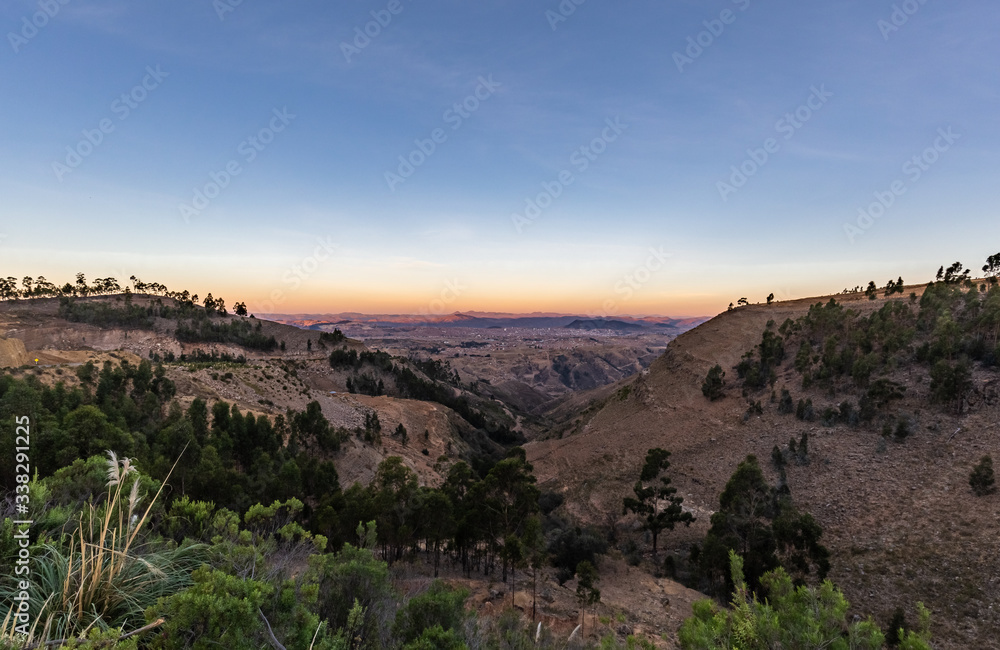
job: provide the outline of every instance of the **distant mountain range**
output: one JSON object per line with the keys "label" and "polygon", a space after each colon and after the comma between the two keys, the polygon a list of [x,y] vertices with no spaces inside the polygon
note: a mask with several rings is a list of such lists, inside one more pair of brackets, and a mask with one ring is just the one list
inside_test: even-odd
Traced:
{"label": "distant mountain range", "polygon": [[341,325],[364,325],[389,328],[402,327],[476,328],[480,329],[503,328],[605,330],[624,332],[638,332],[644,330],[687,330],[709,319],[704,317],[690,318],[676,318],[657,316],[638,317],[620,316],[613,319],[592,317],[576,314],[540,313],[521,314],[482,312],[456,313],[446,315],[432,315],[410,314],[380,315],[353,313],[323,314],[258,314],[261,318],[313,330],[330,330]]}
{"label": "distant mountain range", "polygon": [[[610,330],[623,332],[643,330],[649,327],[648,325],[632,322],[628,322],[620,320],[596,319],[577,319],[565,326],[566,329],[589,330]],[[663,326],[661,323],[656,326]]]}

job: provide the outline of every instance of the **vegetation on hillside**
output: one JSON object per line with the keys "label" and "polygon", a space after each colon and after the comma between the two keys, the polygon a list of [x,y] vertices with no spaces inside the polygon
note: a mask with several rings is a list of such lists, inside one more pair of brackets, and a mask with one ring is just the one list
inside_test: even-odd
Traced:
{"label": "vegetation on hillside", "polygon": [[671,479],[665,474],[670,465],[669,460],[670,452],[659,448],[648,450],[639,478],[633,488],[634,497],[625,497],[623,501],[625,513],[631,512],[640,516],[643,520],[642,529],[648,531],[652,537],[652,549],[655,557],[657,549],[657,540],[660,533],[666,530],[672,530],[678,522],[689,526],[694,520],[693,514],[682,509],[683,498],[676,496],[677,489],[671,485]]}
{"label": "vegetation on hillside", "polygon": [[459,376],[446,361],[435,360],[397,359],[382,351],[360,351],[341,347],[333,350],[329,356],[329,363],[333,369],[354,371],[347,383],[349,392],[377,396],[386,394],[385,378],[392,382],[399,397],[438,403],[453,410],[474,427],[482,431],[493,441],[501,445],[511,445],[523,442],[523,437],[512,428],[505,413],[499,412],[488,400],[474,399],[463,393]]}
{"label": "vegetation on hillside", "polygon": [[[915,295],[887,301],[878,310],[866,315],[833,300],[813,305],[807,314],[793,321],[789,318],[778,329],[770,321],[758,346],[747,352],[736,367],[744,395],[749,398],[769,387],[773,392],[780,378],[784,382],[793,370],[800,380],[800,390],[821,389],[829,397],[840,399],[826,406],[814,406],[802,398],[794,412],[800,419],[819,419],[827,426],[840,423],[856,426],[871,422],[903,439],[909,432],[909,422],[885,414],[885,406],[903,397],[907,388],[891,378],[896,371],[910,366],[924,369],[929,400],[958,415],[966,410],[975,390],[971,373],[977,368],[987,369],[1000,367],[1000,287],[997,283],[995,255],[983,268],[988,277],[977,286],[969,277],[969,271],[957,262],[939,270],[938,281],[930,284],[919,299]],[[713,400],[724,394],[720,382],[721,367],[711,368],[702,390]],[[780,413],[787,413],[794,400],[790,385],[781,389]],[[901,280],[888,285],[887,297],[899,292]],[[791,366],[785,365],[787,351],[793,351]]]}
{"label": "vegetation on hillside", "polygon": [[[388,563],[422,560],[437,568],[444,562],[505,581],[550,564],[576,571],[582,562],[595,562],[594,549],[572,533],[573,524],[541,513],[542,499],[522,449],[515,448],[479,476],[465,461],[439,460],[446,479],[440,486],[419,486],[415,474],[396,456],[382,461],[372,483],[341,489],[333,462],[347,432],[330,427],[315,401],[304,411],[271,418],[244,413],[231,404],[196,399],[184,410],[174,398],[176,390],[159,365],[141,363],[79,367],[79,386],[44,385],[34,376],[0,376],[0,420],[4,444],[12,448],[15,416],[30,416],[36,475],[31,484],[30,518],[31,555],[39,560],[31,598],[34,642],[82,636],[92,639],[80,647],[202,648],[216,645],[250,649],[277,642],[285,648],[378,648],[479,647],[500,638],[530,640],[532,632],[510,619],[476,621],[463,612],[464,595],[438,584],[423,596],[403,598],[390,583]],[[1,561],[9,567],[18,551],[13,513],[5,509],[0,546]],[[16,606],[18,585],[9,574],[0,588],[3,613]],[[0,471],[4,492],[11,495],[18,483],[9,464]],[[548,633],[539,638],[540,647],[559,647]],[[11,639],[10,618],[0,636]],[[109,464],[105,449],[118,450]]]}
{"label": "vegetation on hillside", "polygon": [[[448,363],[335,347],[329,355],[330,368],[349,372],[350,392],[392,395],[444,404],[491,441],[464,459],[439,457],[440,485],[423,485],[404,459],[393,456],[381,460],[370,483],[341,486],[334,462],[350,436],[380,446],[383,426],[376,412],[366,412],[364,426],[351,431],[329,425],[318,402],[273,418],[242,412],[236,405],[195,399],[182,407],[161,362],[85,364],[76,371],[80,383],[45,385],[35,376],[0,376],[0,442],[13,448],[16,416],[30,416],[33,436],[30,512],[15,514],[10,502],[1,514],[0,562],[11,567],[19,550],[15,519],[30,520],[31,556],[38,559],[31,585],[29,642],[57,647],[75,636],[72,647],[377,649],[566,648],[548,629],[529,627],[516,613],[481,619],[464,610],[468,593],[434,580],[419,594],[402,594],[389,576],[399,562],[425,562],[437,577],[445,565],[505,583],[530,574],[533,592],[542,567],[553,566],[561,585],[574,577],[581,614],[600,603],[600,557],[614,540],[559,513],[562,496],[540,490],[509,420],[466,386]],[[920,299],[903,296],[903,278],[886,283],[883,307],[865,315],[833,300],[815,305],[800,319],[768,324],[758,345],[733,368],[752,412],[760,413],[769,388],[778,413],[824,424],[879,427],[901,440],[913,433],[910,421],[887,410],[908,391],[892,374],[903,366],[923,369],[928,399],[959,415],[968,408],[974,372],[1000,365],[1000,253],[986,261],[987,280],[976,286],[960,263],[942,269]],[[808,433],[771,452],[781,479],[772,487],[752,455],[739,464],[720,496],[706,539],[691,549],[689,583],[732,600],[729,609],[703,600],[680,631],[682,648],[881,648],[886,642],[911,650],[930,648],[929,613],[921,605],[918,628],[909,630],[900,616],[885,633],[869,620],[847,621],[848,603],[828,580],[829,558],[817,520],[795,507],[783,472],[787,463],[810,463]],[[279,346],[254,320],[228,318],[225,302],[210,295],[200,307],[195,296],[132,278],[135,292],[106,277],[89,285],[80,273],[76,283],[57,287],[42,279],[0,279],[2,300],[58,297],[61,318],[96,325],[150,330],[161,320],[175,321],[178,341],[227,343],[268,352]],[[671,484],[669,451],[649,449],[631,495],[623,496],[623,507],[650,537],[655,560],[659,534],[694,520]],[[969,474],[971,490],[982,497],[996,491],[991,458],[985,455]],[[0,577],[0,617],[16,613],[21,585],[10,575]],[[715,365],[701,387],[713,402],[729,392],[722,366]],[[193,363],[246,363],[246,358],[195,352],[180,360]],[[0,622],[0,648],[16,644],[16,616]],[[12,496],[20,482],[10,464],[0,466],[0,486]],[[645,641],[611,635],[599,647],[652,647]],[[339,331],[319,334],[320,345],[341,345],[345,337]],[[411,438],[402,423],[385,431],[406,445]],[[139,292],[170,297],[173,303],[134,300]],[[89,301],[81,298],[121,293],[121,301]],[[656,570],[676,570],[672,554]],[[874,300],[880,289],[872,282],[865,293]]]}
{"label": "vegetation on hillside", "polygon": [[[52,283],[43,276],[36,278],[29,276],[22,277],[20,290],[17,277],[0,277],[0,300],[26,300],[42,298],[69,298],[95,296],[121,296],[144,295],[164,297],[172,299],[183,305],[194,305],[199,303],[199,296],[186,290],[178,291],[170,291],[166,286],[156,282],[145,282],[135,276],[130,276],[131,286],[122,286],[115,277],[98,278],[89,283],[83,273],[76,273],[74,282],[68,282],[62,285]],[[224,299],[215,298],[209,292],[203,302],[205,310],[223,314],[227,313]],[[236,303],[235,311],[245,311],[245,303]]]}
{"label": "vegetation on hillside", "polygon": [[[685,650],[735,650],[785,648],[828,648],[832,650],[881,650],[887,637],[871,619],[847,621],[848,602],[840,591],[830,581],[825,581],[818,587],[796,586],[784,569],[778,568],[761,576],[761,586],[767,597],[761,597],[750,588],[744,576],[744,558],[731,550],[729,554],[730,580],[733,586],[731,607],[727,610],[720,609],[714,601],[705,600],[694,603],[693,616],[685,621],[679,633],[681,647]],[[930,650],[930,612],[918,603],[920,626],[918,630],[894,630],[898,648],[909,650]]]}
{"label": "vegetation on hillside", "polygon": [[[155,328],[157,319],[176,321],[175,337],[182,342],[235,344],[251,350],[270,352],[278,348],[279,344],[275,337],[262,333],[262,325],[259,321],[254,324],[243,319],[225,321],[229,313],[224,299],[208,294],[199,307],[199,296],[188,291],[171,291],[159,283],[146,283],[132,275],[132,287],[122,287],[115,278],[99,278],[88,284],[83,273],[77,273],[75,282],[58,286],[48,281],[42,276],[36,279],[28,276],[22,279],[20,290],[14,277],[0,278],[0,300],[24,300],[46,298],[59,298],[59,316],[71,322],[79,322],[104,328],[109,327],[150,330]],[[234,305],[234,313],[238,316],[247,316],[246,303],[239,302]],[[338,342],[344,340],[330,333],[322,333],[319,340]],[[157,296],[156,300],[139,304],[134,300],[138,295]],[[96,301],[83,299],[98,296],[116,296],[113,301]]]}
{"label": "vegetation on hillside", "polygon": [[[710,589],[730,576],[730,553],[736,553],[741,559],[745,577],[751,591],[759,594],[765,573],[781,568],[793,577],[797,584],[804,584],[807,577],[814,575],[822,582],[830,568],[829,552],[820,542],[823,530],[810,514],[801,512],[794,506],[788,486],[783,483],[778,487],[768,485],[755,456],[748,456],[738,467],[720,495],[718,510],[712,515],[710,528],[699,557],[702,575],[710,581]],[[726,594],[735,586],[726,581]]]}

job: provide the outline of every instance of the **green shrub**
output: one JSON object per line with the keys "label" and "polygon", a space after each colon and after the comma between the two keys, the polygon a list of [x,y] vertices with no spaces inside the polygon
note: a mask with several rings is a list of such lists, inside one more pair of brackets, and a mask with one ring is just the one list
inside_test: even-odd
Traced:
{"label": "green shrub", "polygon": [[468,647],[461,638],[454,630],[448,629],[444,629],[439,625],[435,625],[431,627],[423,630],[419,637],[408,643],[403,646],[403,650],[467,650]]}
{"label": "green shrub", "polygon": [[162,633],[153,640],[151,647],[164,650],[178,650],[183,649],[206,650],[221,646],[238,650],[256,650],[266,643],[264,626],[258,612],[273,594],[274,588],[268,583],[252,579],[243,579],[203,565],[193,573],[194,586],[163,600],[158,608],[149,610],[147,617],[152,618],[161,611],[167,620]]}
{"label": "green shrub", "polygon": [[[779,568],[764,575],[761,580],[768,596],[765,601],[753,595],[744,579],[742,558],[731,550],[729,557],[733,585],[732,606],[729,610],[720,610],[712,600],[704,600],[694,603],[692,616],[683,623],[679,633],[680,645],[685,650],[716,650],[720,648],[829,648],[837,650],[881,650],[885,637],[876,624],[870,620],[847,623],[849,605],[842,593],[828,580],[817,588],[795,587],[783,569]],[[929,648],[928,645],[915,645],[911,648]]]}
{"label": "green shrub", "polygon": [[436,628],[443,632],[459,629],[466,617],[464,605],[469,591],[452,589],[440,581],[434,580],[426,592],[414,597],[401,609],[397,613],[395,621],[395,634],[404,643],[414,642],[421,638],[423,633],[431,628]]}

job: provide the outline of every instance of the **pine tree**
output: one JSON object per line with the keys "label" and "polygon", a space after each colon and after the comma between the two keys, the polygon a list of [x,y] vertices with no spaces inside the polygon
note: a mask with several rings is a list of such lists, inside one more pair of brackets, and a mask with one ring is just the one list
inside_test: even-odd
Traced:
{"label": "pine tree", "polygon": [[[642,528],[649,531],[652,535],[653,553],[656,554],[658,535],[664,530],[672,530],[677,523],[688,525],[695,520],[692,514],[683,511],[682,504],[683,498],[676,496],[676,488],[670,485],[671,479],[664,474],[670,465],[669,460],[670,452],[659,448],[649,449],[639,479],[633,487],[635,498],[627,497],[623,499],[625,513],[630,511],[645,518]],[[665,501],[669,504],[661,508],[661,501]]]}

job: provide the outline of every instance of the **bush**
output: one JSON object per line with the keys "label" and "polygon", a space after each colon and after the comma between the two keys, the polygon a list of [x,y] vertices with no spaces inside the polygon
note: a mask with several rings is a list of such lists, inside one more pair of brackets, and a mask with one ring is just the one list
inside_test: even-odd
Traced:
{"label": "bush", "polygon": [[785,466],[786,462],[783,454],[780,448],[776,445],[774,445],[771,455],[772,461],[777,469],[780,471]]}
{"label": "bush", "polygon": [[[163,634],[156,636],[152,648],[167,650],[189,648],[207,648],[217,644],[227,648],[251,650],[260,647],[265,641],[264,626],[257,613],[273,594],[274,589],[269,583],[233,576],[204,565],[193,573],[194,586],[161,601],[160,609],[166,614],[167,622],[163,628]],[[193,646],[188,644],[189,635],[197,638]]]}
{"label": "bush", "polygon": [[905,638],[908,627],[905,620],[905,614],[902,607],[897,607],[894,611],[893,615],[889,623],[886,633],[886,644],[891,648],[898,647],[901,641]]}
{"label": "bush", "polygon": [[566,581],[562,579],[565,575],[567,580],[573,577],[580,562],[588,561],[596,565],[596,556],[607,552],[608,544],[604,537],[597,531],[591,528],[584,528],[576,527],[562,530],[556,535],[550,544],[548,550],[552,557],[552,565],[560,569],[559,576],[561,583]]}
{"label": "bush", "polygon": [[851,426],[856,426],[859,421],[859,414],[855,409],[853,404],[849,401],[845,401],[840,404],[839,411],[839,418],[842,422]]}
{"label": "bush", "polygon": [[[111,451],[104,465],[107,486],[104,499],[93,498],[76,518],[74,530],[59,543],[40,542],[32,554],[36,557],[27,591],[30,598],[27,602],[30,620],[37,621],[40,641],[77,636],[93,628],[119,627],[122,631],[141,619],[146,608],[155,606],[159,599],[190,585],[191,572],[203,562],[203,547],[190,544],[178,548],[145,541],[144,531],[150,520],[149,515],[162,493],[157,491],[145,509],[138,502],[148,495],[150,485],[146,477],[140,476],[129,458],[121,460]],[[19,591],[13,582],[0,587],[0,600],[12,604]]]}
{"label": "bush", "polygon": [[813,421],[815,417],[813,405],[811,399],[804,400],[800,399],[796,408],[796,417],[801,420],[809,421]]}
{"label": "bush", "polygon": [[[713,650],[717,648],[790,648],[823,647],[880,650],[886,637],[872,620],[848,622],[846,616],[849,606],[841,591],[828,581],[816,588],[794,585],[787,573],[781,568],[764,575],[762,581],[768,593],[768,599],[758,599],[752,596],[743,575],[743,558],[730,551],[729,558],[734,589],[731,610],[720,610],[712,600],[697,601],[693,606],[693,615],[684,622],[679,633],[680,646],[686,650]],[[927,625],[923,625],[920,634],[909,633],[906,640],[914,650],[929,648]],[[922,623],[927,623],[926,610],[921,605]]]}
{"label": "bush", "polygon": [[564,502],[564,497],[559,493],[551,491],[544,491],[540,493],[539,502],[540,511],[545,515],[549,515]]}
{"label": "bush", "polygon": [[956,410],[960,411],[963,398],[972,386],[971,368],[963,360],[953,365],[942,359],[934,364],[931,370],[931,382],[930,387],[933,400],[942,403],[952,403],[956,405]]}
{"label": "bush", "polygon": [[[819,541],[823,532],[810,514],[798,512],[785,486],[771,487],[766,480],[755,456],[748,456],[732,475],[719,499],[719,507],[711,518],[711,527],[706,537],[699,561],[703,574],[714,583],[717,578],[726,578],[730,564],[730,550],[738,550],[746,563],[746,577],[753,591],[760,591],[762,575],[780,566],[790,572],[795,580],[802,580],[814,571],[821,581],[829,570],[829,552]],[[808,456],[808,437],[804,435],[798,446],[791,441],[792,453],[798,453],[800,460]]]}
{"label": "bush", "polygon": [[722,370],[721,366],[717,364],[709,370],[705,380],[702,386],[703,395],[713,401],[724,397],[724,378],[726,373]]}
{"label": "bush", "polygon": [[439,625],[435,625],[424,630],[418,638],[403,646],[403,650],[467,650],[468,646],[464,643],[455,631],[450,629],[446,630]]}
{"label": "bush", "polygon": [[861,398],[859,403],[860,411],[859,416],[861,421],[869,421],[874,418],[878,410],[887,405],[890,401],[902,399],[906,390],[905,386],[887,379],[874,380]]}
{"label": "bush", "polygon": [[628,539],[620,548],[629,566],[640,566],[642,559],[642,554],[638,546],[634,540]]}
{"label": "bush", "polygon": [[779,414],[789,414],[795,411],[794,403],[789,391],[783,387],[777,409]]}
{"label": "bush", "polygon": [[969,482],[974,492],[978,496],[984,496],[996,491],[993,465],[991,456],[985,455],[975,467],[970,475]]}
{"label": "bush", "polygon": [[319,340],[324,343],[336,344],[342,342],[346,339],[345,335],[337,328],[332,332],[321,331],[319,335]]}
{"label": "bush", "polygon": [[435,627],[444,632],[460,628],[465,618],[464,602],[468,596],[468,591],[452,589],[442,582],[435,580],[427,591],[413,598],[401,609],[397,612],[395,624],[396,635],[405,643],[416,641],[426,631]]}
{"label": "bush", "polygon": [[[361,620],[351,627],[356,628],[365,638],[386,640],[390,638],[389,629],[395,607],[396,595],[392,586],[387,564],[376,559],[368,548],[358,548],[346,543],[342,550],[335,554],[315,555],[310,558],[310,566],[317,574],[319,583],[318,602],[318,615],[336,629],[347,628],[353,604],[358,603],[361,609]],[[369,524],[366,545],[374,543],[374,524]]]}

